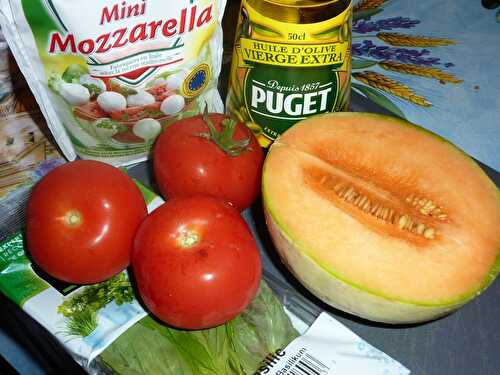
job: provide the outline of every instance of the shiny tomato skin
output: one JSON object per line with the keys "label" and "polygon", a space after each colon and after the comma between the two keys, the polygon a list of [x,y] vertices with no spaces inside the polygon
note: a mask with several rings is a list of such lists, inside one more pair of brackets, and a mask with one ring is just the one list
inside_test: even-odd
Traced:
{"label": "shiny tomato skin", "polygon": [[137,232],[132,257],[132,267],[139,293],[148,309],[159,319],[172,326],[184,329],[203,329],[219,325],[235,317],[251,302],[257,291],[261,275],[261,259],[256,243],[247,225],[236,210],[220,200],[206,196],[173,198],[151,213],[141,224]]}
{"label": "shiny tomato skin", "polygon": [[120,272],[129,265],[134,235],[140,223],[147,214],[147,208],[139,189],[129,177],[117,168],[101,162],[86,160],[78,160],[61,165],[50,172],[35,185],[28,200],[26,233],[27,237],[27,246],[33,260],[48,274],[65,282],[79,284],[90,284],[103,281]]}
{"label": "shiny tomato skin", "polygon": [[[161,193],[165,197],[188,196],[204,194],[224,199],[241,211],[248,207],[254,202],[260,191],[261,174],[264,154],[252,132],[242,123],[238,123],[232,139],[239,140],[251,137],[250,147],[237,156],[229,156],[213,142],[197,135],[201,133],[207,133],[209,130],[201,115],[180,120],[165,129],[156,141],[153,157],[155,178]],[[221,131],[221,122],[229,117],[220,114],[211,113],[210,118],[217,130]]]}

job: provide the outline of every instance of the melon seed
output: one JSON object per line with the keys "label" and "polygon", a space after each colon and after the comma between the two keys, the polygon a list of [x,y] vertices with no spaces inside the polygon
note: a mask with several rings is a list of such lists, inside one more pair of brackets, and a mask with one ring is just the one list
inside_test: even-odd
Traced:
{"label": "melon seed", "polygon": [[399,218],[398,225],[398,226],[400,229],[404,229],[409,218],[405,215],[403,215]]}
{"label": "melon seed", "polygon": [[432,201],[427,201],[427,203],[422,207],[426,209],[431,209],[435,208],[435,206]]}
{"label": "melon seed", "polygon": [[423,232],[423,236],[428,239],[430,239],[434,238],[435,230],[432,228],[428,228]]}
{"label": "melon seed", "polygon": [[346,192],[345,191],[344,198],[345,198],[349,197],[354,191],[355,190],[351,187],[349,187]]}
{"label": "melon seed", "polygon": [[377,217],[381,219],[385,218],[384,217],[384,215],[386,208],[384,207],[380,207],[378,211],[377,212]]}
{"label": "melon seed", "polygon": [[353,203],[354,203],[354,205],[358,206],[360,201],[363,199],[361,198],[364,198],[361,194],[357,196]]}
{"label": "melon seed", "polygon": [[390,209],[389,212],[387,220],[392,223],[394,223],[395,213],[393,209]]}
{"label": "melon seed", "polygon": [[416,196],[411,195],[404,199],[414,207],[417,208],[420,213],[426,216],[436,217],[441,220],[445,220],[447,217],[447,215],[443,213],[443,207],[436,205],[432,200],[425,198],[420,198]]}
{"label": "melon seed", "polygon": [[364,207],[365,203],[366,202],[368,201],[368,197],[366,196],[362,196],[358,203],[357,204],[358,207]]}
{"label": "melon seed", "polygon": [[424,224],[423,223],[419,223],[417,226],[416,230],[418,234],[423,234],[425,229],[426,229]]}
{"label": "melon seed", "polygon": [[354,190],[349,194],[349,198],[353,200],[351,201],[354,202],[354,201],[359,194]]}
{"label": "melon seed", "polygon": [[378,217],[383,220],[386,220],[387,214],[390,211],[387,208],[383,207],[382,207],[379,212]]}
{"label": "melon seed", "polygon": [[439,207],[432,209],[430,213],[431,216],[438,216],[443,213],[442,212],[440,208]]}
{"label": "melon seed", "polygon": [[420,210],[421,213],[425,215],[427,215],[431,214],[431,213],[435,207],[435,205],[431,202],[433,201],[428,201]]}
{"label": "melon seed", "polygon": [[343,189],[343,185],[340,183],[334,186],[334,190],[336,194],[340,195],[341,190]]}
{"label": "melon seed", "polygon": [[413,225],[413,221],[411,217],[408,217],[408,220],[406,225],[406,229],[410,229],[410,231]]}

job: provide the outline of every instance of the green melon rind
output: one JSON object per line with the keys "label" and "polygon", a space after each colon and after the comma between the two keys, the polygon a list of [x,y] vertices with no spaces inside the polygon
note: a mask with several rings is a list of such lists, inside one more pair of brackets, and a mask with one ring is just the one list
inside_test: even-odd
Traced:
{"label": "green melon rind", "polygon": [[[299,281],[315,295],[328,304],[343,311],[356,315],[369,320],[393,324],[416,323],[431,320],[447,314],[457,309],[478,295],[494,281],[500,270],[500,257],[498,255],[494,266],[480,287],[469,293],[449,302],[440,302],[435,304],[405,301],[389,297],[363,287],[344,279],[336,273],[315,260],[298,246],[294,242],[279,225],[265,205],[265,211],[266,221],[273,241],[283,262]],[[328,293],[323,292],[328,289]]]}
{"label": "green melon rind", "polygon": [[[336,308],[369,320],[394,324],[423,322],[445,315],[457,309],[477,296],[489,286],[496,278],[500,272],[500,254],[497,254],[495,263],[484,279],[480,286],[451,300],[445,301],[438,301],[433,303],[398,299],[354,283],[336,272],[326,265],[316,259],[295,239],[290,235],[281,221],[275,214],[266,191],[266,162],[263,169],[262,188],[263,202],[267,225],[274,243],[282,260],[298,280],[319,298]],[[418,130],[435,137],[461,153],[472,163],[476,166],[479,173],[484,175],[498,193],[499,191],[482,169],[464,152],[447,140],[421,127],[399,119],[392,118],[382,115],[367,113],[358,113],[355,115],[378,117],[385,121],[390,120],[400,125],[411,126]],[[348,113],[335,113],[314,116],[353,116]],[[278,139],[272,147],[281,147]]]}

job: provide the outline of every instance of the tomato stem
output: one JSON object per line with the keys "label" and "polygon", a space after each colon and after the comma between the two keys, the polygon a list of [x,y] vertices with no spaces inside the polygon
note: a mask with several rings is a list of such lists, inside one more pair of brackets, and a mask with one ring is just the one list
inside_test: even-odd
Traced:
{"label": "tomato stem", "polygon": [[229,118],[222,120],[222,129],[219,133],[209,117],[208,109],[206,106],[203,114],[203,118],[209,130],[209,133],[199,133],[197,135],[215,143],[218,147],[231,157],[238,157],[243,151],[249,150],[249,146],[251,139],[250,133],[247,138],[240,140],[234,140],[233,137],[235,128],[238,123],[233,119]]}

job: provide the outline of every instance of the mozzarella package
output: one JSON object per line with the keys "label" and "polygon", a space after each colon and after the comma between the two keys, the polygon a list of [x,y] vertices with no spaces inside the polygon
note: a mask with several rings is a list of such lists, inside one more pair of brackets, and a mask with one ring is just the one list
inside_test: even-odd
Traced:
{"label": "mozzarella package", "polygon": [[188,0],[167,2],[159,0],[0,0],[0,25],[10,47],[47,121],[53,136],[64,155],[70,160],[78,157],[103,161],[115,165],[133,164],[147,158],[153,142],[163,129],[178,119],[199,114],[206,108],[211,112],[223,112],[223,104],[216,87],[222,61],[222,19],[226,0]]}

